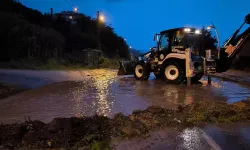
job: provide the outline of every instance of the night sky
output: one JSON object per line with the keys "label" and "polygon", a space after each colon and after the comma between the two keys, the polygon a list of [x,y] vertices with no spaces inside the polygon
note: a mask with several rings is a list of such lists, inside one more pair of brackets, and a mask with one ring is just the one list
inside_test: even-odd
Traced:
{"label": "night sky", "polygon": [[212,20],[215,25],[219,33],[222,44],[240,25],[243,21],[246,14],[250,13],[250,0],[176,0],[20,0],[24,5],[43,12],[49,12],[50,7],[54,8],[54,12],[60,12],[64,10],[72,10],[73,6],[77,6],[80,12],[92,17],[95,17],[97,9],[98,11],[99,9],[106,18],[106,23],[112,26],[117,34],[123,36],[127,41],[129,45],[136,49],[146,51],[155,44],[153,40],[153,35],[156,33],[166,29],[184,26],[190,26],[200,28],[204,26],[209,25]]}

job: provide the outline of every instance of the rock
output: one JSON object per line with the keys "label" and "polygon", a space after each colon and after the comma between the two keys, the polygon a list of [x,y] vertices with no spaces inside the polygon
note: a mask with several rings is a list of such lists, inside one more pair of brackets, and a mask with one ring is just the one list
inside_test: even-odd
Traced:
{"label": "rock", "polygon": [[131,121],[134,121],[135,120],[135,116],[134,115],[130,115],[129,117]]}
{"label": "rock", "polygon": [[47,125],[48,131],[52,132],[56,132],[60,131],[60,130],[68,133],[72,133],[72,131],[73,131],[71,118],[57,118],[53,119],[53,121]]}
{"label": "rock", "polygon": [[124,127],[123,129],[122,127],[122,132],[128,135],[138,134],[138,132],[136,132],[136,130],[132,128],[128,127]]}
{"label": "rock", "polygon": [[166,111],[162,108],[158,106],[151,106],[147,108],[146,111],[154,114],[160,113],[164,113],[162,112]]}
{"label": "rock", "polygon": [[0,137],[1,145],[7,147],[15,147],[21,144],[23,136],[28,132],[27,127],[25,124],[14,124],[12,125],[0,125],[0,131],[1,135]]}
{"label": "rock", "polygon": [[13,141],[14,139],[17,143],[17,141],[20,142],[21,142],[24,135],[28,132],[27,127],[26,125],[22,124],[19,125],[18,124],[14,130],[13,135],[12,133],[13,137]]}
{"label": "rock", "polygon": [[27,123],[29,127],[29,129],[30,127],[32,131],[37,131],[43,129],[43,128],[45,125],[46,124],[41,121],[36,120],[34,121],[27,122]]}
{"label": "rock", "polygon": [[40,131],[30,132],[28,133],[23,137],[23,141],[22,141],[24,145],[37,145],[38,142],[40,146],[41,144],[45,146],[47,146],[47,141],[49,141],[51,137],[51,136],[48,131],[41,130]]}
{"label": "rock", "polygon": [[10,149],[2,146],[1,147],[0,145],[0,150],[8,150]]}

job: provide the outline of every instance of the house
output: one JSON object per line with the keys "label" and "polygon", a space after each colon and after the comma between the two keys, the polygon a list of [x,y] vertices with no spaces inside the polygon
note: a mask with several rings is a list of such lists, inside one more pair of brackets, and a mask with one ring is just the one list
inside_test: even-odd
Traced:
{"label": "house", "polygon": [[58,17],[62,17],[66,19],[66,21],[70,21],[72,24],[76,24],[77,23],[76,20],[79,15],[77,12],[69,11],[62,11],[61,13],[57,13],[53,14],[53,19],[57,18]]}

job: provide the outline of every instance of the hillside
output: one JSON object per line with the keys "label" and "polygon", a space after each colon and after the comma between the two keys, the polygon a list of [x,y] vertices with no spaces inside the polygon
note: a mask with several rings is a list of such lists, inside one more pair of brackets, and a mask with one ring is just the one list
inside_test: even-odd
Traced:
{"label": "hillside", "polygon": [[[97,33],[98,32],[97,21],[92,18],[80,13],[77,14],[76,23],[69,21],[62,17],[52,17],[52,14],[47,13],[43,14],[36,10],[34,10],[12,0],[0,0],[0,33],[1,31],[0,40],[2,41],[0,59],[1,62],[7,62],[15,60],[25,59],[27,58],[39,61],[46,61],[50,59],[63,59],[71,63],[82,63],[75,61],[78,59],[74,59],[82,50],[87,48],[98,49],[99,45]],[[110,58],[116,58],[129,59],[130,55],[127,43],[125,42],[123,38],[115,33],[113,28],[102,23],[100,25],[100,41],[101,49],[105,57]]]}

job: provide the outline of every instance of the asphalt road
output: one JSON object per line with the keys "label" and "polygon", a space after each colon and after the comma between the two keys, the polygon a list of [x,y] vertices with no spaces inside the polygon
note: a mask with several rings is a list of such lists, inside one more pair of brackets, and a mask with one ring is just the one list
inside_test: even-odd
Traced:
{"label": "asphalt road", "polygon": [[[230,103],[250,98],[250,91],[248,87],[232,82],[220,80],[216,78],[212,78],[212,85],[207,85],[205,78],[201,80],[201,84],[196,84],[189,87],[185,85],[167,85],[161,81],[155,80],[152,74],[149,81],[136,81],[132,76],[116,76],[116,70],[109,70],[101,69],[99,70],[67,71],[32,71],[10,70],[0,70],[0,82],[14,83],[32,89],[28,91],[0,100],[0,122],[7,123],[19,122],[24,121],[24,117],[29,117],[33,120],[40,120],[46,122],[50,122],[53,118],[58,117],[87,116],[98,114],[111,117],[118,112],[128,115],[138,109],[145,109],[149,106],[156,105],[166,108],[174,108],[181,104],[189,104],[195,101],[210,100],[226,101]],[[202,127],[193,129],[187,129],[184,131],[162,132],[162,138],[156,137],[160,140],[153,140],[153,146],[146,140],[137,141],[133,144],[129,141],[118,144],[117,149],[121,147],[128,149],[224,149],[249,149],[250,139],[249,133],[250,130],[248,125],[233,125],[224,131],[225,126],[215,126],[207,125]],[[141,142],[142,147],[137,145]],[[153,134],[151,138],[155,137]]]}

